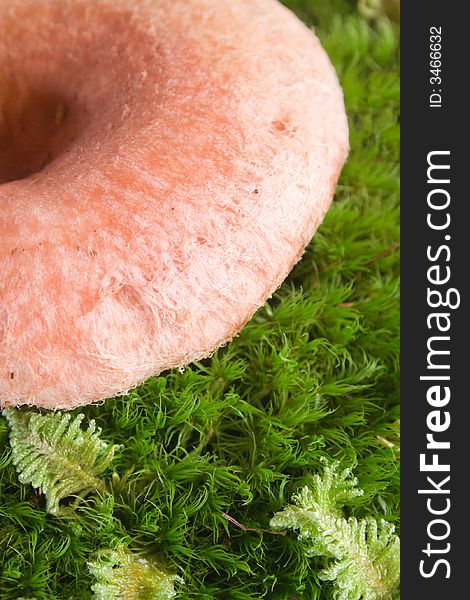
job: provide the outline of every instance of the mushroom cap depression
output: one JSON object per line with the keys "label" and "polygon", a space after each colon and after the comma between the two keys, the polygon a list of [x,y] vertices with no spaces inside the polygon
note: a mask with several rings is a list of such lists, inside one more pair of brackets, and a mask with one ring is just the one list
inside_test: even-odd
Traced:
{"label": "mushroom cap depression", "polygon": [[301,256],[329,206],[348,150],[348,131],[342,93],[333,68],[314,34],[276,0],[0,0],[0,401],[3,406],[26,404],[50,408],[70,408],[126,392],[152,375],[209,355],[232,338],[278,287]]}

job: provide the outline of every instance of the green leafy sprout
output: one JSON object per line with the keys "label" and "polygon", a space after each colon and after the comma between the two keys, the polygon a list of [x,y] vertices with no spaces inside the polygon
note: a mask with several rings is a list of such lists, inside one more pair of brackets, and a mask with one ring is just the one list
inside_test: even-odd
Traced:
{"label": "green leafy sprout", "polygon": [[92,587],[96,600],[170,600],[176,596],[173,582],[184,583],[180,577],[168,574],[159,566],[144,558],[136,557],[121,547],[114,550],[103,551],[98,554],[93,561],[88,562],[88,570],[97,581]]}
{"label": "green leafy sprout", "polygon": [[346,518],[340,509],[363,493],[357,488],[358,480],[351,477],[351,469],[339,470],[339,462],[326,466],[323,475],[315,475],[311,486],[306,486],[297,494],[293,496],[293,503],[277,513],[270,523],[272,528],[297,530],[307,556],[323,556],[332,560],[319,574],[319,579],[332,581],[334,585],[333,597],[339,600],[383,600],[396,598],[399,582],[400,549],[399,539],[394,533],[396,527],[382,519],[378,521],[370,517],[359,519],[352,517]]}
{"label": "green leafy sprout", "polygon": [[12,461],[18,472],[19,481],[24,484],[30,484],[44,493],[47,499],[46,511],[52,514],[58,514],[60,509],[59,503],[63,499],[76,494],[86,495],[90,491],[104,491],[104,486],[99,476],[109,465],[118,446],[110,446],[99,438],[100,429],[96,430],[95,421],[90,421],[87,430],[83,431],[80,425],[86,415],[80,414],[72,418],[71,414],[54,413],[45,415],[33,412],[9,408],[3,410],[3,415],[8,422],[10,429],[10,440],[12,451]]}
{"label": "green leafy sprout", "polygon": [[[349,121],[351,151],[330,210],[303,257],[283,285],[234,340],[209,359],[151,378],[126,396],[71,411],[63,433],[52,440],[33,415],[49,418],[48,412],[24,411],[30,417],[0,417],[0,600],[92,600],[99,580],[87,566],[105,554],[112,563],[120,549],[185,580],[174,586],[178,600],[333,600],[341,589],[341,571],[326,579],[329,570],[346,560],[333,538],[323,555],[310,551],[318,538],[299,539],[289,528],[275,534],[269,523],[275,514],[297,504],[292,495],[306,488],[316,495],[316,475],[324,472],[324,458],[353,468],[362,494],[349,497],[344,507],[337,504],[339,523],[362,526],[366,560],[378,568],[388,553],[399,533],[399,180],[398,176],[399,120],[398,25],[379,12],[371,19],[360,15],[356,0],[285,0],[285,4],[317,31],[336,68],[343,88]],[[94,452],[64,454],[61,446],[75,422],[77,436]],[[47,440],[40,474],[32,469],[36,454],[28,454],[28,443],[35,445],[34,429]],[[65,468],[67,455],[72,462],[63,483],[53,470]],[[10,443],[15,428],[25,434]],[[122,559],[113,570],[123,573]]]}

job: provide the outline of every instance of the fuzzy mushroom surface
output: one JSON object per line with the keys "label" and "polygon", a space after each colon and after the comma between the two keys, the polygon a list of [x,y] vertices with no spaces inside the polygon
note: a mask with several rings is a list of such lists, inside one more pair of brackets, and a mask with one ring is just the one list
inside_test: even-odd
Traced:
{"label": "fuzzy mushroom surface", "polygon": [[342,92],[332,65],[313,32],[275,0],[0,0],[0,402],[2,406],[27,404],[49,408],[69,408],[121,394],[159,372],[206,357],[232,338],[279,286],[300,257],[329,207],[348,149],[348,130]]}

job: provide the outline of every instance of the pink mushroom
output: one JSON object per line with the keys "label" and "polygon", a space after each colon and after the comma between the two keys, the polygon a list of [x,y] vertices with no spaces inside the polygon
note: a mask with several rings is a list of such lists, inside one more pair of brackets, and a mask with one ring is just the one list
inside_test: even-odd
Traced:
{"label": "pink mushroom", "polygon": [[301,256],[329,206],[348,148],[348,133],[342,93],[333,68],[314,34],[276,0],[0,0],[0,401],[2,406],[27,404],[51,408],[69,408],[126,392],[152,375],[209,355],[232,338],[275,290]]}

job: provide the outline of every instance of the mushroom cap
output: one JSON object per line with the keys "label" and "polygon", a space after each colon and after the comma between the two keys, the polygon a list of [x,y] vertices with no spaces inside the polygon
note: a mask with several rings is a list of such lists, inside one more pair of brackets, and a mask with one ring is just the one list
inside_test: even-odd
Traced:
{"label": "mushroom cap", "polygon": [[348,150],[348,131],[342,93],[335,72],[314,33],[275,0],[0,0],[0,401],[3,406],[24,404],[65,409],[124,393],[156,373],[206,357],[233,337],[282,282],[304,251],[329,206]]}

